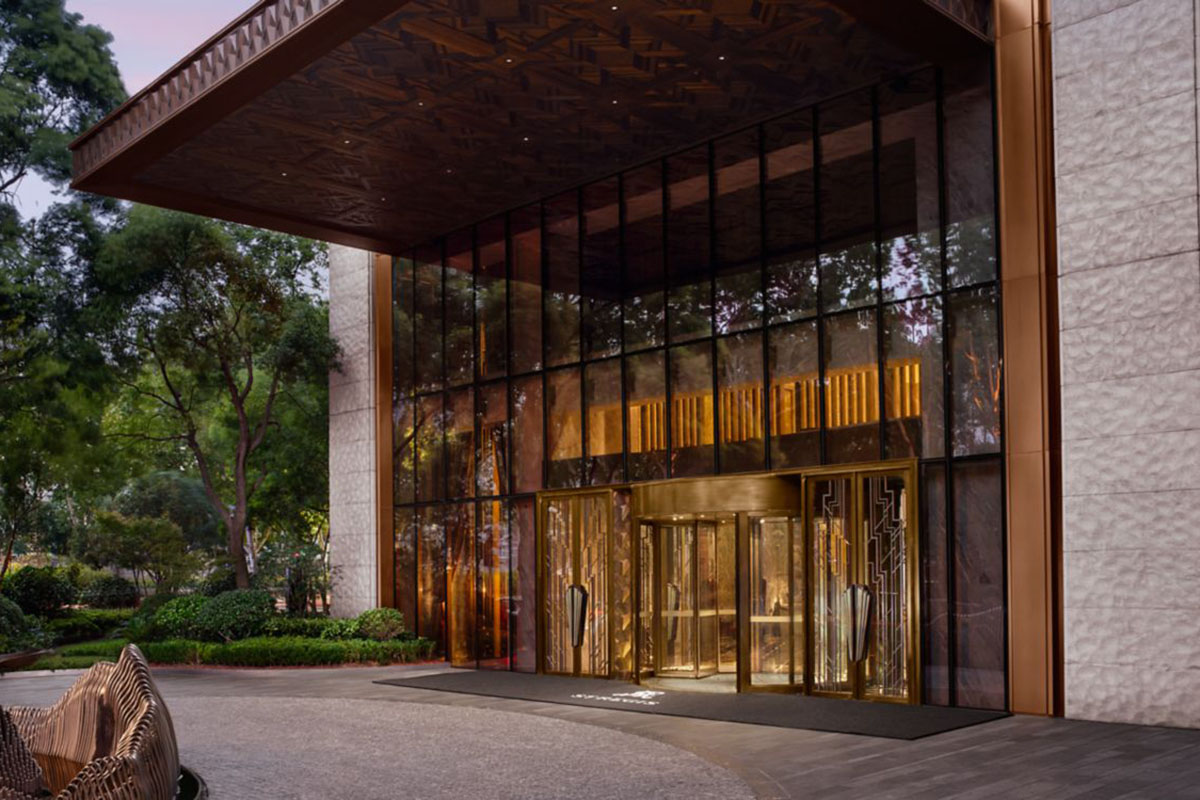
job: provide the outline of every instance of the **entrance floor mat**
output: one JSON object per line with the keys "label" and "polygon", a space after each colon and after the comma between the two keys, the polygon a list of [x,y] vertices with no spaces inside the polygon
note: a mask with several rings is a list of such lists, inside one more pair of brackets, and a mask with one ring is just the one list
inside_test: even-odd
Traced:
{"label": "entrance floor mat", "polygon": [[403,687],[672,716],[908,740],[912,740],[1007,717],[1007,712],[920,705],[903,705],[775,693],[718,694],[650,689],[618,681],[481,670],[457,670],[438,674],[380,680],[375,683]]}

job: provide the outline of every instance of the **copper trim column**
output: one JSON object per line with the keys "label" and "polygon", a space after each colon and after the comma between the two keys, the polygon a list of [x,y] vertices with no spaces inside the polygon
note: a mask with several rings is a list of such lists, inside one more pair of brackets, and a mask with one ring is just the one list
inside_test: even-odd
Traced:
{"label": "copper trim column", "polygon": [[[395,607],[394,551],[393,422],[393,345],[392,341],[393,301],[392,258],[386,255],[372,254],[372,323],[375,340],[374,352],[376,427],[376,510],[378,590],[377,602],[380,607]],[[411,626],[415,621],[405,620]]]}
{"label": "copper trim column", "polygon": [[1009,706],[1013,712],[1049,715],[1062,713],[1061,571],[1061,461],[1054,185],[1049,0],[996,0],[996,78],[999,214],[1002,278],[1007,476],[1009,679]]}

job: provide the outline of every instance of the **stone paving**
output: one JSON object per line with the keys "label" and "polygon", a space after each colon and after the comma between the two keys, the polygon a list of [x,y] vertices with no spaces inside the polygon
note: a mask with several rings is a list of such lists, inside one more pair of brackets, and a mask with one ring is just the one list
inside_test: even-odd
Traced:
{"label": "stone paving", "polygon": [[[216,798],[696,798],[997,798],[1200,798],[1200,731],[1015,717],[911,742],[641,714],[375,685],[372,680],[430,671],[428,666],[302,670],[156,670],[179,732],[183,760],[203,773]],[[47,704],[75,678],[71,675],[0,677],[0,704]]]}

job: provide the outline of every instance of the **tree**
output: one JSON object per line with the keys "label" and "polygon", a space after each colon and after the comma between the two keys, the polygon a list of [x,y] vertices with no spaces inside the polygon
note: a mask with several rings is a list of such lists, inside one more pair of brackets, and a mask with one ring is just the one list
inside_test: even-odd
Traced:
{"label": "tree", "polygon": [[114,500],[113,508],[125,517],[140,518],[166,518],[179,528],[189,551],[210,551],[220,547],[223,540],[220,521],[209,502],[202,481],[178,471],[159,471],[140,476],[124,488]]}
{"label": "tree", "polygon": [[263,456],[264,445],[288,434],[279,424],[280,409],[292,392],[324,381],[338,359],[338,346],[329,334],[324,309],[315,296],[326,261],[324,248],[313,242],[146,207],[134,208],[125,227],[107,240],[95,272],[120,322],[114,328],[110,347],[120,360],[137,365],[121,376],[130,404],[141,411],[136,428],[114,431],[115,436],[185,447],[190,454],[211,506],[224,524],[226,542],[239,587],[249,587],[245,542],[254,497],[272,473]]}
{"label": "tree", "polygon": [[68,143],[126,97],[110,48],[111,36],[97,26],[83,25],[81,15],[67,12],[63,0],[0,0],[0,204],[9,205],[20,182],[32,172],[55,184],[65,184],[70,178],[71,160]]}
{"label": "tree", "polygon": [[188,580],[200,565],[198,557],[189,551],[183,534],[178,525],[165,517],[128,517],[112,511],[97,512],[95,523],[86,533],[81,549],[89,562],[96,566],[126,569],[139,576],[144,573],[154,581],[158,593],[173,591]]}

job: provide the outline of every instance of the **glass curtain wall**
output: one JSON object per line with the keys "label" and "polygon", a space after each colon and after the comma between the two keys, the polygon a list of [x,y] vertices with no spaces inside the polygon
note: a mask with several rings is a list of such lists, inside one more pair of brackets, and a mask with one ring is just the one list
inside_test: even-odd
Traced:
{"label": "glass curtain wall", "polygon": [[929,69],[822,102],[484,221],[415,249],[394,260],[396,596],[417,630],[462,664],[532,670],[535,560],[532,497],[537,491],[667,478],[909,458],[921,460],[923,678],[926,702],[989,707],[1006,705],[1001,371],[990,64],[982,61],[945,70]]}

